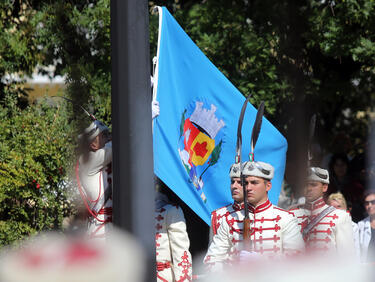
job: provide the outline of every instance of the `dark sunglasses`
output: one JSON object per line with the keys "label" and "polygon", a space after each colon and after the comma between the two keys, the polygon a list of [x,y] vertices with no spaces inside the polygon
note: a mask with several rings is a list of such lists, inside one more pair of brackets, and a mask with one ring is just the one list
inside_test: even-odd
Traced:
{"label": "dark sunglasses", "polygon": [[372,201],[364,201],[364,205],[367,206],[371,203],[373,205],[375,205],[375,200],[370,200]]}

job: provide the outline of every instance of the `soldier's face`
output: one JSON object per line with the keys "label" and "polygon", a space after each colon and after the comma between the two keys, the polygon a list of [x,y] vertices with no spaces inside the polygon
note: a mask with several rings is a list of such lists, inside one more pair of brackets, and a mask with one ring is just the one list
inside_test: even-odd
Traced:
{"label": "soldier's face", "polygon": [[236,177],[235,178],[231,178],[231,187],[230,185],[231,190],[231,194],[234,201],[238,203],[242,203],[243,201],[243,189],[241,185],[241,179]]}
{"label": "soldier's face", "polygon": [[308,181],[306,185],[305,192],[305,197],[307,202],[312,202],[323,196],[323,195],[327,190],[328,189],[328,185],[320,182],[314,181]]}
{"label": "soldier's face", "polygon": [[375,194],[369,194],[365,199],[365,203],[364,201],[365,208],[369,216],[375,216]]}
{"label": "soldier's face", "polygon": [[95,138],[90,145],[90,147],[92,151],[96,151],[104,147],[107,141],[106,139],[106,135],[102,132],[97,136]]}
{"label": "soldier's face", "polygon": [[270,181],[267,181],[262,178],[253,176],[247,176],[245,179],[244,184],[246,188],[247,195],[247,202],[256,207],[258,205],[266,201],[268,197],[268,196],[267,192],[270,190],[272,185]]}

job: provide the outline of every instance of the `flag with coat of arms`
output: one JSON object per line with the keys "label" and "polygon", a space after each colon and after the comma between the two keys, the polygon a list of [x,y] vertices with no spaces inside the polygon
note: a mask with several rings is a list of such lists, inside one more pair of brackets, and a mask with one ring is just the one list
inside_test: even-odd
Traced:
{"label": "flag with coat of arms", "polygon": [[[233,202],[231,197],[229,171],[230,167],[235,161],[235,155],[238,121],[245,98],[231,83],[211,62],[194,43],[183,30],[165,7],[158,7],[159,13],[159,32],[157,56],[154,78],[153,99],[159,101],[160,113],[153,121],[154,171],[157,176],[181,198],[190,208],[208,224],[210,224],[210,213],[214,210]],[[272,164],[275,169],[275,175],[272,181],[272,188],[269,193],[269,198],[272,203],[277,203],[284,175],[287,146],[287,141],[267,119],[263,118],[262,126],[257,144],[254,151],[255,161],[262,161]],[[252,128],[256,117],[257,109],[249,105],[245,114],[242,130],[242,161],[249,161]]]}

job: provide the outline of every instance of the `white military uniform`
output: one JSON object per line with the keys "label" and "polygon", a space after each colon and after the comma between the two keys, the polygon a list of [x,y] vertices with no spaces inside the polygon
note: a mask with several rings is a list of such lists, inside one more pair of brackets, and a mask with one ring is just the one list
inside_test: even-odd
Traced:
{"label": "white military uniform", "polygon": [[[222,218],[226,215],[233,211],[233,209],[232,205],[235,205],[236,203],[232,204],[230,204],[226,206],[222,207],[211,212],[211,222],[209,234],[209,245],[211,244],[213,236],[217,234],[217,231],[220,226]],[[231,179],[234,178],[240,178],[241,176],[241,167],[239,163],[235,163],[231,166],[229,175]]]}
{"label": "white military uniform", "polygon": [[[206,255],[204,261],[209,271],[219,271],[223,269],[224,265],[231,265],[236,263],[239,258],[241,251],[253,252],[264,258],[278,257],[297,254],[304,250],[304,245],[297,221],[293,214],[274,205],[268,200],[255,207],[248,205],[250,224],[250,234],[251,250],[245,249],[243,242],[243,224],[245,216],[244,209],[244,204],[235,204],[220,209],[212,214],[212,222],[215,223],[215,215],[222,218],[216,220],[216,226],[212,227],[214,235]],[[273,179],[274,171],[272,166],[266,163],[260,162],[245,162],[243,168],[242,176],[254,176],[269,180]],[[239,177],[238,169],[239,164],[232,165],[230,173],[231,177]]]}
{"label": "white military uniform", "polygon": [[90,238],[105,238],[106,233],[112,228],[112,171],[111,167],[112,159],[112,142],[107,142],[104,147],[96,151],[90,151],[85,158],[82,154],[78,160],[79,169],[79,174],[80,188],[85,192],[81,195],[88,206],[89,212],[88,233]]}
{"label": "white military uniform", "polygon": [[[297,222],[297,219],[289,212],[272,205],[268,199],[266,202],[259,205],[255,208],[249,204],[250,232],[250,239],[252,246],[252,251],[257,253],[265,257],[279,257],[282,255],[293,255],[299,253],[303,250],[304,246]],[[204,262],[211,271],[222,270],[224,265],[234,265],[239,258],[239,253],[244,250],[243,241],[243,228],[244,212],[243,205],[234,204],[228,208],[228,212],[224,216],[205,257]]]}
{"label": "white military uniform", "polygon": [[358,222],[359,235],[360,255],[361,262],[367,262],[368,249],[371,238],[371,227],[370,218],[369,216],[364,219]]}
{"label": "white military uniform", "polygon": [[[230,214],[228,213],[233,212],[233,205],[238,205],[235,202],[234,204],[230,204],[226,206],[222,207],[211,212],[211,222],[209,234],[209,245],[211,244],[213,236],[217,234],[217,231],[221,224],[221,221],[225,215]],[[231,166],[229,175],[231,179],[234,178],[240,178],[241,176],[241,167],[239,163],[235,163]]]}
{"label": "white military uniform", "polygon": [[217,233],[218,228],[220,227],[222,218],[226,216],[228,214],[233,211],[233,205],[237,205],[235,204],[230,204],[226,206],[225,206],[213,211],[211,214],[211,223],[209,237],[209,244],[211,244],[213,236],[215,236]]}
{"label": "white military uniform", "polygon": [[155,234],[156,247],[157,281],[192,281],[192,262],[191,255],[189,251],[189,239],[186,230],[186,225],[183,213],[180,207],[176,205],[169,204],[167,198],[162,194],[158,193],[156,203],[155,222],[156,236]]}
{"label": "white military uniform", "polygon": [[[335,209],[323,217],[305,236],[306,250],[307,251],[315,253],[330,252],[341,254],[355,254],[352,221],[350,216],[346,211]],[[305,227],[325,209],[328,208],[322,197],[311,203],[307,203],[290,211],[294,213],[298,219],[298,223],[300,226],[302,233]]]}

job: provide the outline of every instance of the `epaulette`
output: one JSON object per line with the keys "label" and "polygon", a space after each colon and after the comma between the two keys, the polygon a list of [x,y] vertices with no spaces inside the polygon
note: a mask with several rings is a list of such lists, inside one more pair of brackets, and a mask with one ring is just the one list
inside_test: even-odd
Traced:
{"label": "epaulette", "polygon": [[294,204],[296,205],[291,205],[288,210],[289,211],[291,212],[299,209],[303,208],[304,204]]}
{"label": "epaulette", "polygon": [[294,216],[294,213],[290,210],[286,210],[281,208],[274,205],[274,208],[283,212],[285,212]]}
{"label": "epaulette", "polygon": [[214,211],[211,212],[211,214],[215,213],[216,211],[216,213],[220,210],[226,208],[227,208],[233,204],[229,204],[225,206],[224,206],[214,210]]}

